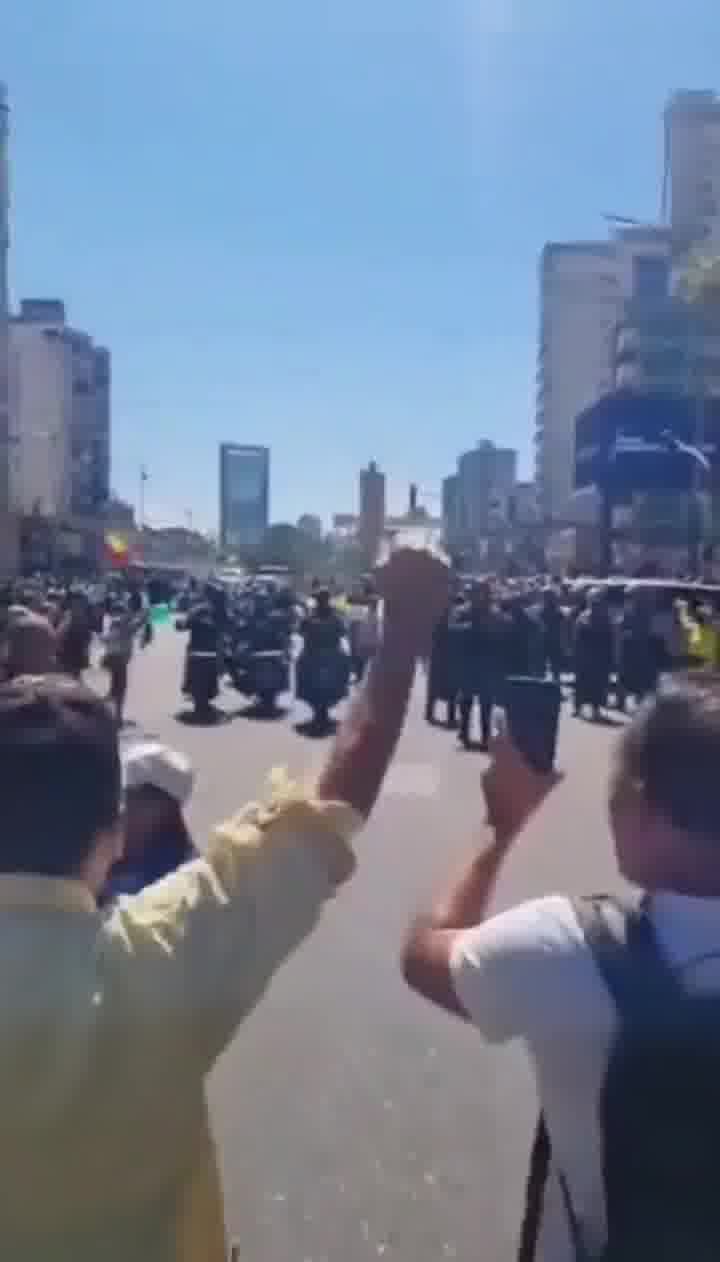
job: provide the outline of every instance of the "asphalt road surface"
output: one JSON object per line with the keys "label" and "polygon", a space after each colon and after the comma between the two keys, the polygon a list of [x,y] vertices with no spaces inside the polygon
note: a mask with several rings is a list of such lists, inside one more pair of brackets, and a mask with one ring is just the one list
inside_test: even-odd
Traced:
{"label": "asphalt road surface", "polygon": [[[327,911],[315,935],[285,967],[222,1059],[209,1082],[214,1126],[220,1149],[229,1229],[244,1262],[433,1262],[437,1259],[500,1262],[514,1256],[530,1136],[536,1109],[531,1077],[521,1048],[488,1049],[473,1030],[435,1011],[407,991],[398,970],[399,947],[408,918],[431,888],[474,843],[483,817],[478,778],[486,759],[460,751],[453,735],[422,722],[420,683],[410,719],[375,815],[358,842],[359,872]],[[199,779],[189,815],[197,841],[228,813],[260,793],[266,773],[278,763],[297,773],[320,764],[328,742],[307,739],[293,728],[307,713],[299,704],[272,721],[246,717],[244,700],[229,689],[220,698],[225,720],[204,728],[182,721],[179,685],[185,637],[167,628],[132,663],[127,738],[146,731],[183,749],[194,759]],[[616,886],[604,807],[608,763],[617,731],[565,717],[559,761],[566,779],[540,812],[508,860],[497,892],[498,907],[553,890],[596,892]]]}

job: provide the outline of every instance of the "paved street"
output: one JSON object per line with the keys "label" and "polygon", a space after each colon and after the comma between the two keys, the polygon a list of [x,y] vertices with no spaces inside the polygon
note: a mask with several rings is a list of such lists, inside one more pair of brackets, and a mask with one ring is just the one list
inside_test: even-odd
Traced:
{"label": "paved street", "polygon": [[[473,1031],[438,1014],[406,991],[398,970],[398,949],[408,916],[431,885],[474,842],[482,816],[478,779],[485,759],[458,751],[454,736],[421,722],[418,696],[380,805],[359,843],[360,871],[329,910],[318,932],[283,971],[219,1065],[210,1084],[214,1125],[220,1143],[230,1232],[239,1240],[242,1262],[366,1262],[429,1262],[436,1259],[495,1262],[510,1258],[518,1225],[534,1104],[528,1072],[520,1050],[489,1051]],[[229,690],[221,702],[230,719],[207,729],[177,720],[183,637],[168,629],[134,662],[128,715],[144,729],[186,750],[196,762],[199,782],[190,817],[197,838],[261,787],[264,774],[275,763],[299,772],[319,762],[327,745],[296,734],[293,723],[306,716],[302,706],[276,722],[244,718],[242,700]],[[608,761],[616,731],[566,718],[562,732],[560,763],[567,777],[510,858],[498,894],[498,906],[555,889],[606,889],[612,885],[612,860],[602,807]]]}

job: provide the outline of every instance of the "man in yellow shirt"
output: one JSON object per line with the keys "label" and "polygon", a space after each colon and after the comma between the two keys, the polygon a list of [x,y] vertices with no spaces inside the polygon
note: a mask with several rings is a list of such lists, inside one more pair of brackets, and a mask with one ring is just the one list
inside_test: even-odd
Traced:
{"label": "man in yellow shirt", "polygon": [[100,917],[95,900],[119,854],[120,773],[115,725],[103,703],[81,686],[63,677],[25,678],[0,688],[0,1253],[11,1262],[219,1262],[226,1257],[220,1190],[205,1101],[204,1078],[278,968],[315,927],[324,904],[354,869],[350,838],[373,807],[402,727],[417,660],[448,597],[447,570],[429,554],[395,553],[384,576],[384,635],[364,689],[359,693],[312,790],[276,777],[265,805],[250,805],[216,830],[204,855],[138,895],[121,900],[108,918]]}

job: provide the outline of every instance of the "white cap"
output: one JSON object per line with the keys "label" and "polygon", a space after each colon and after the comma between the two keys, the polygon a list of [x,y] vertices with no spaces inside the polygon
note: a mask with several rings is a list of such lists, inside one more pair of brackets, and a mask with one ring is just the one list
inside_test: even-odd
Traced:
{"label": "white cap", "polygon": [[156,742],[147,741],[135,744],[122,754],[124,789],[130,789],[150,785],[164,792],[181,806],[187,801],[191,794],[194,782],[194,772],[190,761],[181,753]]}

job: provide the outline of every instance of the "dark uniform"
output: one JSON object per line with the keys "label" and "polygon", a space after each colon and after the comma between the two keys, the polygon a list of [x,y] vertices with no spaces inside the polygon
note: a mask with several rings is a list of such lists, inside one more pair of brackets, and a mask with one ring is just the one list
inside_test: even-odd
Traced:
{"label": "dark uniform", "polygon": [[460,679],[460,726],[459,739],[468,748],[470,743],[470,726],[474,701],[479,703],[482,747],[487,748],[491,734],[491,724],[494,705],[502,698],[502,682],[505,674],[504,637],[507,631],[507,620],[488,600],[484,603],[472,602],[458,618]]}

